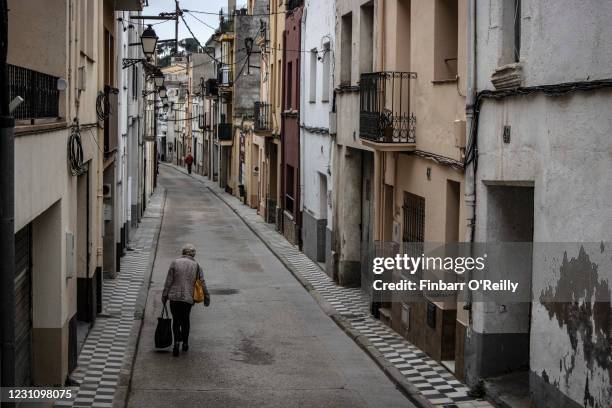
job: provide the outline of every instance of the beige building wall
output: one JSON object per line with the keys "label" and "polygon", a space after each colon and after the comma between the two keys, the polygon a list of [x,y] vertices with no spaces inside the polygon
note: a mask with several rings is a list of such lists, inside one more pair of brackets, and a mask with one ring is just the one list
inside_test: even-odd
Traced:
{"label": "beige building wall", "polygon": [[[465,234],[464,181],[463,165],[465,120],[466,32],[466,0],[392,0],[377,3],[376,20],[381,28],[376,57],[376,70],[410,72],[417,74],[409,82],[410,113],[416,117],[415,143],[396,146],[390,152],[382,143],[375,146],[375,219],[374,232],[376,240],[402,242],[404,226],[404,201],[407,193],[421,197],[425,203],[424,242],[440,243],[461,241]],[[436,360],[453,359],[462,353],[461,344],[462,330],[456,330],[454,324],[438,324],[433,330],[427,326],[425,303],[421,302],[411,305],[410,323],[402,321],[402,305],[398,301],[389,305],[389,324]],[[454,321],[457,317],[457,303],[435,303],[438,322]]]}
{"label": "beige building wall", "polygon": [[[32,223],[32,345],[33,349],[32,380],[37,385],[63,384],[68,371],[68,353],[69,323],[76,313],[76,290],[77,276],[85,275],[85,271],[77,268],[77,257],[67,258],[67,234],[74,234],[75,242],[85,239],[78,230],[77,207],[86,208],[85,203],[77,199],[77,178],[70,173],[66,148],[74,119],[79,120],[84,157],[83,161],[87,164],[90,188],[89,215],[89,247],[91,258],[89,274],[93,275],[101,262],[101,252],[100,203],[96,198],[101,191],[101,154],[98,148],[100,142],[95,111],[99,70],[97,38],[99,32],[102,1],[88,1],[89,13],[84,12],[82,2],[33,0],[26,3],[10,0],[8,63],[66,79],[68,83],[67,89],[60,92],[59,117],[17,122],[15,144],[15,232]],[[83,74],[83,81],[77,81],[79,68]],[[82,37],[85,30],[90,39]]]}

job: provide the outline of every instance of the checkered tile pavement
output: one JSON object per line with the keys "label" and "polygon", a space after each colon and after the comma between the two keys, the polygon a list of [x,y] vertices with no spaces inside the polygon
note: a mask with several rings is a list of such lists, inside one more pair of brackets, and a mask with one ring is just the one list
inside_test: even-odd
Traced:
{"label": "checkered tile pavement", "polygon": [[372,317],[369,312],[369,300],[366,294],[358,288],[344,288],[336,285],[319,266],[287,241],[259,216],[254,209],[249,208],[233,197],[224,193],[210,182],[206,184],[214,191],[244,219],[271,248],[274,252],[312,285],[319,294],[350,322],[353,328],[366,336],[377,350],[405,376],[421,393],[432,404],[446,408],[461,408],[492,407],[488,402],[471,398],[467,394],[468,388],[454,377],[447,369],[378,320]]}
{"label": "checkered tile pavement", "polygon": [[160,226],[163,209],[163,192],[160,188],[152,197],[149,205],[130,245],[131,250],[121,260],[120,271],[115,279],[103,281],[102,297],[103,301],[103,312],[97,319],[85,342],[78,359],[77,368],[70,376],[81,384],[74,400],[69,401],[56,401],[55,407],[111,407],[131,330],[135,320],[134,315],[137,297],[145,278],[150,259],[154,252],[153,244],[154,238]]}

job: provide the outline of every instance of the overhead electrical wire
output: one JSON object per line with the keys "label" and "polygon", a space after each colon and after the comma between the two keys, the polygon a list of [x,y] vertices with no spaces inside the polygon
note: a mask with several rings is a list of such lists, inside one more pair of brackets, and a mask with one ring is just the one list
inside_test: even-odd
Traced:
{"label": "overhead electrical wire", "polygon": [[[278,11],[276,12],[263,13],[251,14],[242,15],[240,14],[234,14],[237,16],[243,16],[260,17],[273,15],[288,14],[292,13],[292,11]],[[218,11],[214,12],[197,10],[184,10],[182,11],[193,13],[209,15],[226,15]]]}

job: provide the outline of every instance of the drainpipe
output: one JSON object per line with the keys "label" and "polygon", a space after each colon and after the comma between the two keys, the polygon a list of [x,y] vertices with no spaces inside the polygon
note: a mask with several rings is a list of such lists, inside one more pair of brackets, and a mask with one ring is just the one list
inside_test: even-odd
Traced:
{"label": "drainpipe", "polygon": [[14,121],[9,108],[9,95],[7,69],[8,33],[8,11],[7,0],[0,0],[0,126],[0,253],[3,257],[0,267],[0,282],[1,344],[1,387],[15,386],[15,304],[14,281],[15,277],[14,216]]}
{"label": "drainpipe", "polygon": [[378,67],[377,71],[383,71],[385,68],[385,27],[386,29],[385,20],[385,0],[378,0],[378,8],[379,6],[378,15],[378,31],[379,35],[378,48],[378,57],[377,59]]}
{"label": "drainpipe", "polygon": [[[474,106],[477,82],[476,57],[476,0],[468,0],[467,23],[467,35],[468,39],[467,58],[467,73],[466,84],[467,88],[466,101],[466,134],[471,138],[474,122]],[[475,162],[473,159],[465,170],[465,201],[467,217],[467,224],[465,241],[473,244],[475,237],[476,205],[476,173]],[[468,289],[464,309],[469,310],[470,323],[472,316],[471,310],[472,306],[472,293]],[[466,280],[471,279],[471,274],[468,270]],[[468,147],[471,141],[469,139],[467,143]]]}

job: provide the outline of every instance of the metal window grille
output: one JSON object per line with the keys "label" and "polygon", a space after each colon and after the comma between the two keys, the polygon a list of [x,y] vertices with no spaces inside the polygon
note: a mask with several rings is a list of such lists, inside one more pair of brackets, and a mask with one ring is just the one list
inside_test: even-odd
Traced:
{"label": "metal window grille", "polygon": [[9,64],[8,69],[9,92],[11,101],[18,96],[22,97],[25,101],[12,113],[16,119],[54,118],[59,116],[59,91],[57,88],[58,77],[50,75],[29,69]]}
{"label": "metal window grille", "polygon": [[403,217],[403,242],[418,243],[424,242],[425,210],[425,198],[406,192],[404,194]]}
{"label": "metal window grille", "polygon": [[232,139],[232,124],[230,123],[219,123],[217,126],[217,136],[218,140],[225,141],[231,141]]}
{"label": "metal window grille", "polygon": [[254,126],[256,131],[271,131],[271,104],[264,102],[254,102]]}

